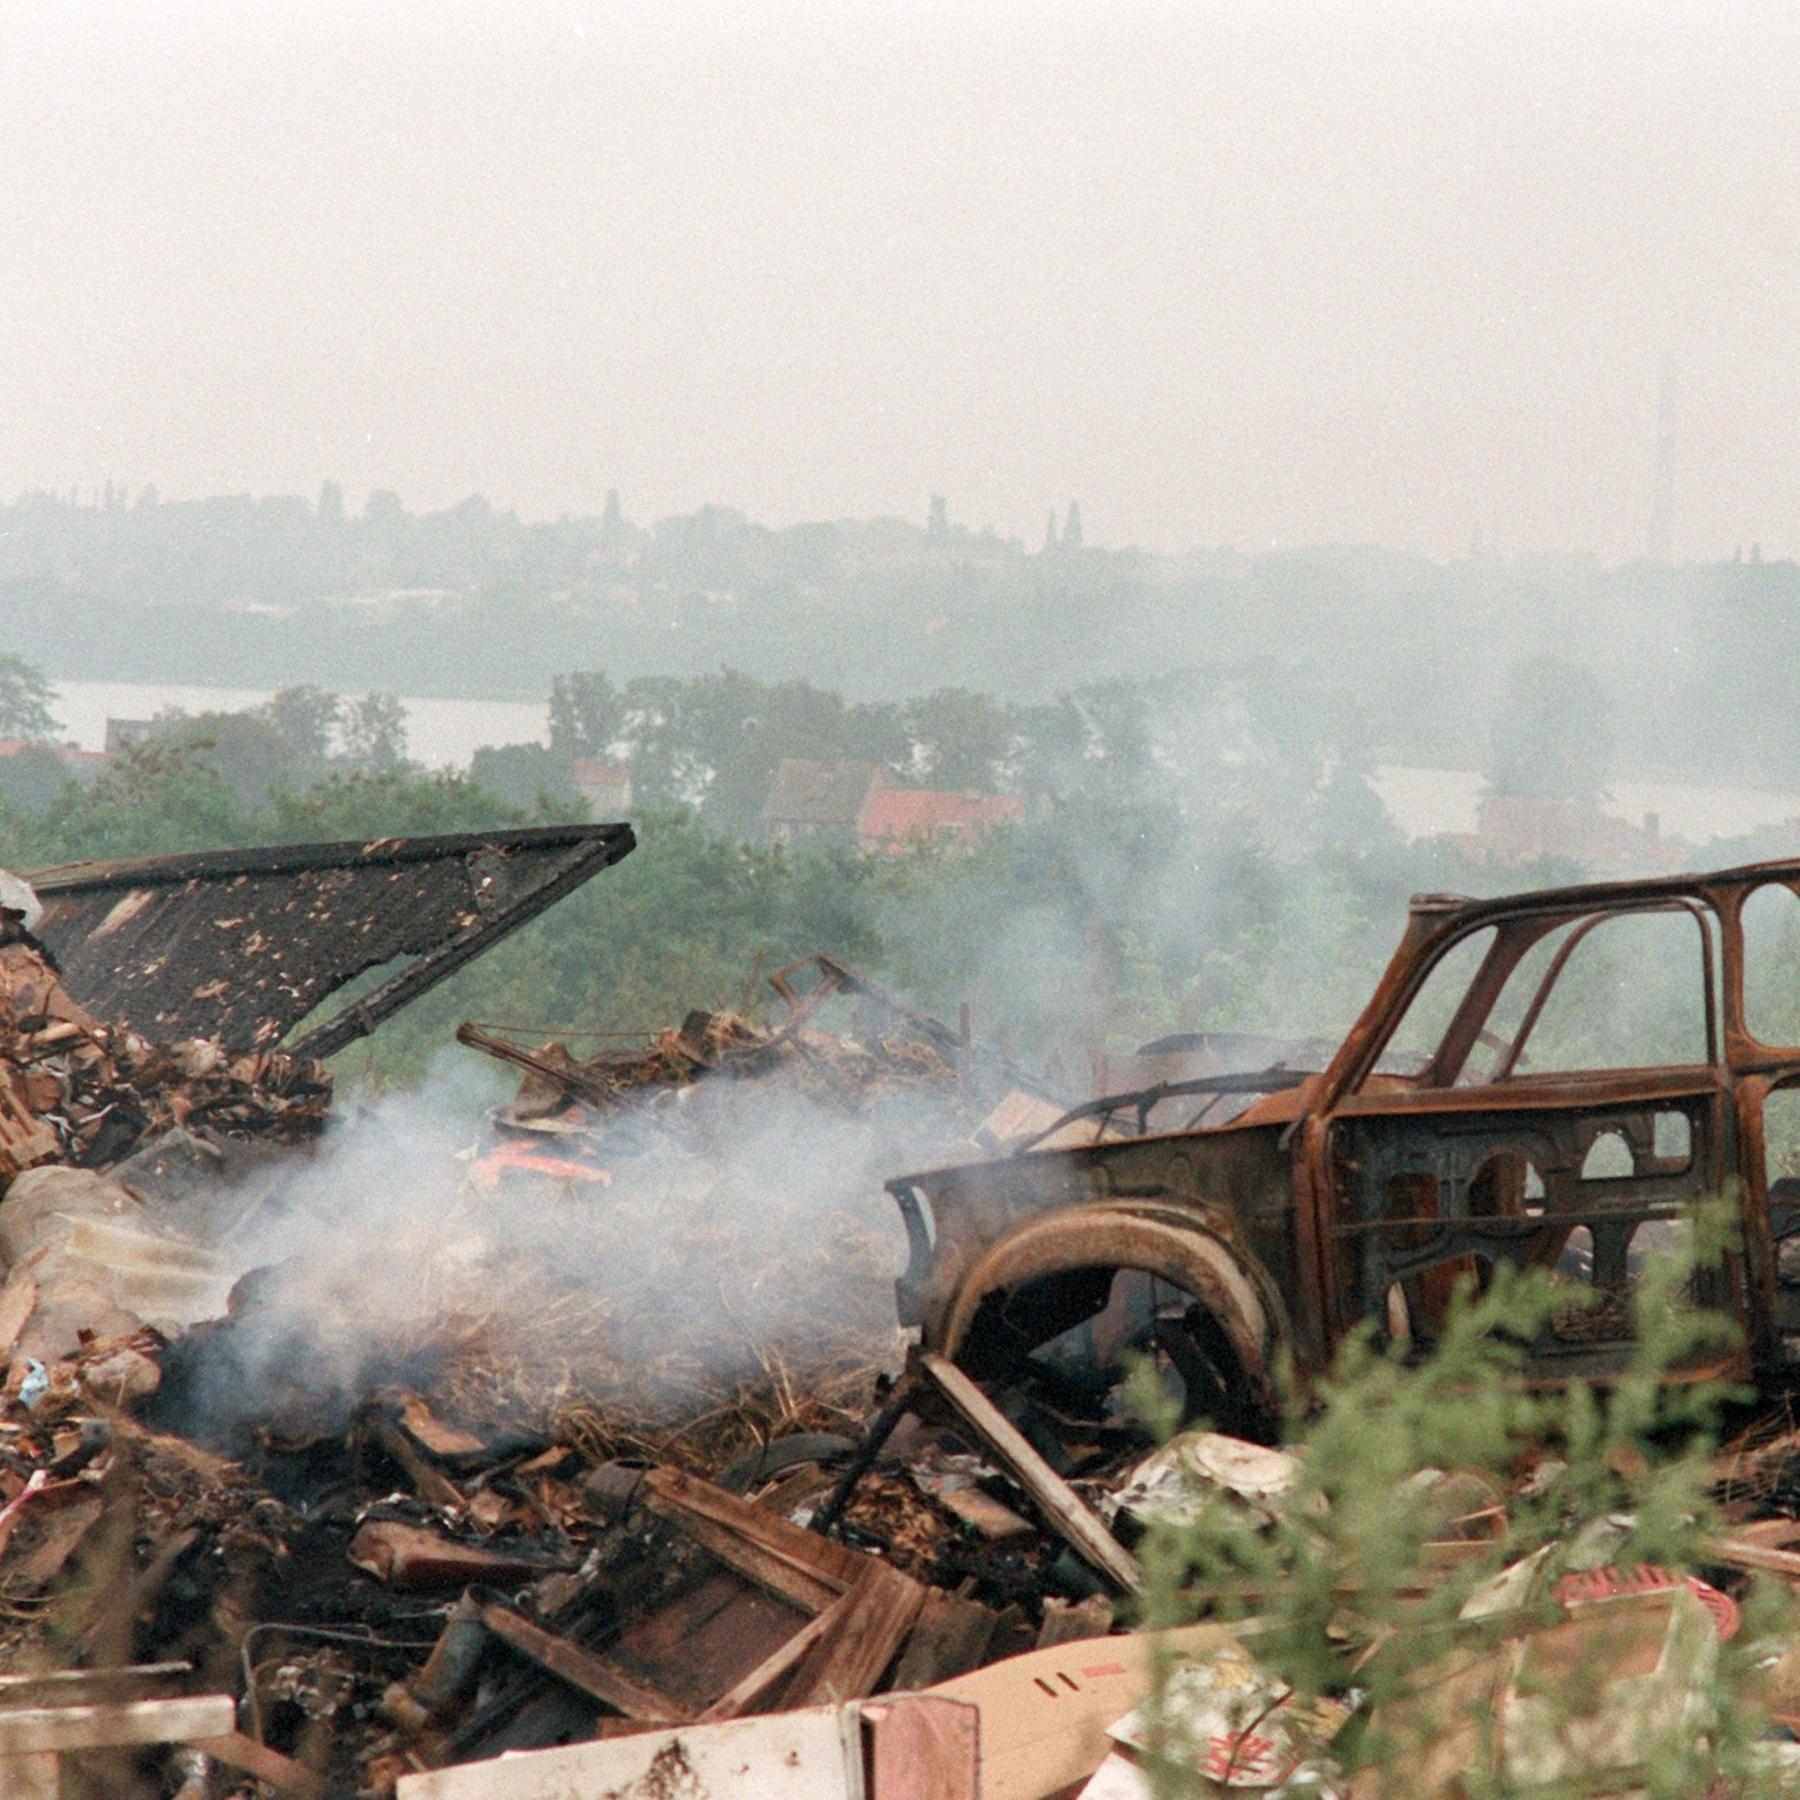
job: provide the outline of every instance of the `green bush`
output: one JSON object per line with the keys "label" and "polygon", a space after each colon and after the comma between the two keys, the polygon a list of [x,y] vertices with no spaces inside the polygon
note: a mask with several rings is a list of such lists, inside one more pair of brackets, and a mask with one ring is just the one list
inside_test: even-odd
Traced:
{"label": "green bush", "polygon": [[[1696,1352],[1728,1342],[1735,1328],[1682,1302],[1694,1256],[1716,1251],[1721,1236],[1710,1218],[1696,1222],[1696,1251],[1650,1265],[1634,1298],[1635,1344],[1626,1373],[1605,1389],[1576,1381],[1547,1392],[1524,1384],[1525,1347],[1570,1298],[1569,1286],[1548,1275],[1499,1272],[1485,1293],[1460,1292],[1436,1352],[1417,1363],[1369,1334],[1356,1338],[1290,1421],[1300,1478],[1268,1522],[1221,1492],[1208,1493],[1191,1522],[1151,1524],[1139,1549],[1146,1572],[1143,1623],[1158,1628],[1214,1619],[1259,1621],[1246,1641],[1264,1673],[1303,1700],[1356,1688],[1362,1700],[1333,1750],[1356,1800],[1459,1794],[1478,1800],[1618,1791],[1587,1777],[1531,1781],[1496,1765],[1492,1684],[1457,1672],[1496,1666],[1510,1643],[1563,1617],[1551,1590],[1568,1570],[1605,1564],[1703,1571],[1717,1518],[1708,1494],[1708,1463],[1725,1409],[1740,1393],[1666,1379]],[[1766,1764],[1756,1677],[1793,1617],[1787,1588],[1758,1580],[1746,1598],[1744,1627],[1702,1671],[1694,1720],[1658,1719],[1643,1747],[1643,1770],[1620,1785],[1660,1797],[1781,1792]],[[1405,1498],[1407,1480],[1427,1469],[1474,1472],[1508,1495],[1505,1530],[1470,1561],[1433,1567],[1426,1548],[1429,1512]],[[1600,1636],[1533,1705],[1571,1740],[1617,1704],[1606,1639]],[[1149,1719],[1168,1742],[1153,1783],[1160,1800],[1218,1791],[1199,1778],[1167,1683],[1179,1659],[1163,1658]],[[1137,1376],[1136,1403],[1168,1435],[1174,1423],[1151,1371]],[[1507,1569],[1518,1590],[1504,1609],[1479,1622],[1464,1615]],[[1455,1784],[1437,1785],[1428,1764],[1434,1753],[1465,1764]]]}

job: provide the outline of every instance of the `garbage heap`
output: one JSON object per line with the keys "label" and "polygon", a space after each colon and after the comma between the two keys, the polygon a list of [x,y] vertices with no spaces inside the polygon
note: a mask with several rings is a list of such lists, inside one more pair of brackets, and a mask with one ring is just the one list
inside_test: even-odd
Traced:
{"label": "garbage heap", "polygon": [[[1150,1630],[1148,1537],[1229,1510],[1245,1543],[1302,1539],[1319,1521],[1303,1455],[1193,1427],[1158,1449],[1121,1403],[1060,1407],[904,1348],[892,1326],[898,1226],[856,1199],[873,1172],[1002,1149],[1056,1110],[942,1026],[830,971],[776,1026],[711,1011],[629,1049],[584,1058],[475,1027],[462,1037],[526,1071],[523,1090],[430,1167],[394,1116],[282,1155],[194,1131],[166,1133],[108,1173],[48,1166],[19,1174],[0,1203],[0,1344],[8,1363],[0,1421],[0,1791],[165,1795],[395,1795],[404,1800],[657,1800],[714,1793],[770,1800],[1136,1800],[1172,1768],[1184,1792],[1439,1797],[1535,1782],[1561,1792],[1630,1792],[1657,1732],[1708,1733],[1705,1687],[1747,1626],[1747,1582],[1800,1580],[1800,1436],[1777,1420],[1710,1471],[1725,1523],[1694,1568],[1647,1567],[1605,1516],[1545,1547],[1516,1543],[1508,1522],[1552,1472],[1547,1452],[1495,1475],[1419,1470],[1393,1493],[1425,1549],[1403,1584],[1418,1632],[1358,1612],[1359,1597],[1252,1554],[1179,1607],[1203,1622]],[[1599,1658],[1602,1723],[1575,1736],[1546,1722],[1540,1696]],[[1316,1635],[1314,1678],[1303,1689],[1268,1648],[1282,1619]],[[1767,1654],[1767,1709],[1800,1727],[1800,1671]],[[1424,1675],[1399,1699],[1382,1660],[1425,1633]],[[1379,1778],[1348,1747],[1374,1724],[1403,1749]],[[1447,1613],[1440,1596],[1459,1580],[1470,1601]]]}
{"label": "garbage heap", "polygon": [[[581,1061],[552,1047],[506,1053],[527,1068],[523,1091],[488,1119],[460,1114],[461,1152],[427,1159],[400,1114],[340,1115],[331,1134],[275,1152],[219,1134],[193,1113],[103,1172],[57,1164],[25,1169],[0,1201],[0,1342],[9,1366],[0,1436],[0,1592],[8,1669],[55,1671],[48,1695],[103,1666],[145,1704],[168,1697],[119,1669],[184,1662],[177,1684],[224,1683],[264,1772],[286,1756],[343,1791],[388,1792],[399,1774],[589,1732],[587,1724],[548,1722],[570,1704],[591,1723],[599,1709],[525,1657],[525,1700],[418,1712],[400,1692],[427,1661],[448,1604],[469,1589],[485,1604],[551,1577],[558,1608],[515,1604],[502,1631],[553,1630],[574,1650],[601,1630],[599,1576],[653,1609],[688,1593],[707,1565],[702,1545],[668,1553],[644,1535],[638,1476],[728,1477],[720,1492],[762,1491],[765,1445],[783,1444],[768,1470],[830,1478],[903,1352],[892,1309],[903,1236],[878,1177],[920,1155],[971,1156],[1011,1074],[948,1031],[866,986],[825,973],[773,1028],[730,1012],[697,1013],[631,1050]],[[922,1572],[967,1561],[962,1528],[877,1472],[856,1506],[872,1519],[886,1506]],[[870,1557],[840,1542],[822,1551],[838,1574],[786,1582],[816,1612]],[[1036,1594],[1035,1553],[1011,1543],[997,1566],[1004,1591]],[[728,1620],[688,1683],[697,1693],[737,1652]],[[784,1616],[754,1598],[748,1644],[784,1642]],[[229,1747],[213,1746],[200,1792],[233,1792]],[[1036,1631],[1037,1604],[1014,1608],[1008,1643]]]}
{"label": "garbage heap", "polygon": [[121,1160],[141,1144],[179,1126],[228,1138],[293,1142],[316,1134],[323,1126],[332,1093],[332,1078],[321,1062],[275,1050],[231,1054],[210,1037],[162,1043],[96,1018],[66,989],[48,951],[23,928],[17,911],[0,906],[0,1178],[53,1162],[97,1169]]}

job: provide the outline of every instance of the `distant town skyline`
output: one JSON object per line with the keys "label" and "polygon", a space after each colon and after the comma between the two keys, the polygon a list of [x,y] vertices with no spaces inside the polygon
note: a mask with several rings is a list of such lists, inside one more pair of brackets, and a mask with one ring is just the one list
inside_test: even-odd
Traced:
{"label": "distant town skyline", "polygon": [[[417,510],[480,494],[534,519],[597,510],[615,484],[643,519],[724,503],[771,523],[920,512],[940,492],[961,521],[1037,544],[1048,505],[1080,499],[1089,541],[1166,551],[1364,542],[1451,556],[1480,536],[1505,551],[1589,548],[1613,562],[1644,552],[1653,518],[1676,560],[1800,550],[1800,13],[1762,4],[1191,6],[1123,0],[1011,5],[598,6],[584,1],[259,7],[19,0],[0,82],[0,218],[12,278],[0,288],[0,489],[155,483],[167,497],[392,488]],[[1658,418],[1661,373],[1673,357],[1681,387],[1665,431]]]}
{"label": "distant town skyline", "polygon": [[1082,525],[1079,497],[1052,507],[1038,533],[1003,530],[991,520],[976,521],[958,514],[949,496],[930,494],[923,513],[893,511],[860,515],[802,515],[789,519],[765,519],[723,500],[704,500],[675,514],[641,514],[625,504],[619,488],[609,488],[599,503],[549,514],[507,507],[477,489],[436,504],[415,503],[391,486],[379,484],[360,494],[327,476],[315,492],[234,490],[191,494],[172,493],[154,481],[139,486],[104,480],[96,484],[53,484],[0,491],[0,507],[37,498],[87,511],[140,508],[146,504],[192,506],[246,500],[253,505],[295,505],[316,516],[358,521],[396,503],[403,517],[442,517],[474,502],[527,528],[576,521],[599,523],[608,532],[622,522],[633,533],[648,533],[661,523],[714,511],[737,516],[751,529],[779,532],[829,527],[858,528],[895,522],[915,528],[928,539],[940,532],[994,543],[1023,556],[1080,548],[1170,560],[1189,555],[1224,554],[1253,558],[1271,551],[1384,551],[1449,564],[1470,556],[1595,559],[1613,568],[1641,561],[1683,564],[1793,562],[1795,557],[1768,553],[1761,540],[1739,541],[1713,555],[1690,557],[1670,554],[1654,509],[1645,542],[1605,557],[1592,546],[1540,547],[1506,545],[1477,527],[1465,543],[1447,547],[1297,541],[1289,545],[1238,544],[1180,545],[1165,549],[1088,535]]}

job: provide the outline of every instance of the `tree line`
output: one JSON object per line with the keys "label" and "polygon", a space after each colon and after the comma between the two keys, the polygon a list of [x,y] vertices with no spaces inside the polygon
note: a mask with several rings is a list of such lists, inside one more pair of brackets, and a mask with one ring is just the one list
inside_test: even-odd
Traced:
{"label": "tree line", "polygon": [[567,671],[603,666],[614,681],[703,678],[729,667],[762,682],[804,680],[864,704],[971,685],[1033,705],[1094,681],[1134,681],[1195,662],[1235,666],[1270,657],[1360,699],[1386,757],[1472,768],[1505,701],[1503,672],[1539,656],[1586,665],[1609,699],[1621,757],[1710,779],[1800,781],[1800,750],[1784,727],[1784,700],[1800,676],[1800,565],[1752,557],[1701,565],[1604,564],[1585,554],[1503,556],[1484,546],[1447,560],[1353,545],[1154,555],[1061,535],[1039,547],[957,523],[952,505],[924,517],[824,521],[775,529],[719,505],[640,525],[615,502],[580,517],[528,522],[478,499],[419,513],[384,492],[354,508],[330,486],[315,498],[226,496],[176,504],[146,494],[28,495],[0,504],[0,626],[11,650],[62,674],[96,679],[316,686],[327,690],[531,698]]}
{"label": "tree line", "polygon": [[[346,746],[343,703],[324,691],[286,690],[250,714],[170,721],[87,784],[65,778],[30,803],[0,786],[0,860],[12,868],[250,844],[482,829],[569,819],[573,802],[556,782],[579,755],[630,755],[639,771],[638,852],[345,1056],[346,1068],[378,1080],[418,1075],[443,1053],[459,1017],[530,1025],[582,1048],[677,1019],[690,1007],[750,1004],[762,972],[820,949],[852,960],[951,1019],[966,1001],[984,1037],[1085,1087],[1087,1060],[1174,1029],[1253,1029],[1326,1036],[1340,1030],[1368,992],[1399,930],[1409,892],[1497,887],[1580,871],[1470,868],[1435,845],[1405,842],[1367,785],[1371,726],[1352,704],[1271,664],[1197,669],[1134,684],[1099,682],[1036,705],[960,689],[877,706],[798,683],[761,683],[729,672],[690,681],[615,681],[596,671],[566,678],[555,691],[551,745],[531,748],[535,774],[492,751],[469,772],[425,772],[405,762],[391,733],[377,756]],[[1028,788],[1043,800],[1025,822],[965,850],[868,857],[839,845],[768,846],[754,828],[764,777],[785,753],[879,761],[895,779]]]}

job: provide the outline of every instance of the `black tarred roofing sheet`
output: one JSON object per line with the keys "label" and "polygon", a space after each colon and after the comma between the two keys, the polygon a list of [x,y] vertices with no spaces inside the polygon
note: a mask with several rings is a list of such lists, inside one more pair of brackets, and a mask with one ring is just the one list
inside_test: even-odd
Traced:
{"label": "black tarred roofing sheet", "polygon": [[71,994],[101,1019],[122,1020],[153,1038],[216,1037],[234,1051],[271,1048],[342,986],[364,972],[407,956],[415,960],[288,1046],[307,1055],[330,1055],[627,853],[636,842],[627,824],[595,824],[433,837],[397,838],[68,865],[27,875],[45,908],[36,934],[52,949]]}

